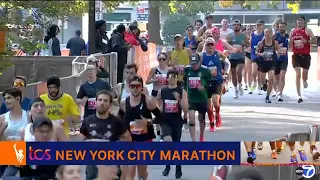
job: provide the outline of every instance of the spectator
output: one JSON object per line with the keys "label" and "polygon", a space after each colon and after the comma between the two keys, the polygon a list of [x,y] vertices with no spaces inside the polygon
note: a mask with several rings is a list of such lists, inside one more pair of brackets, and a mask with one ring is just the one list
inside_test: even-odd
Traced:
{"label": "spectator", "polygon": [[91,57],[90,55],[87,59],[87,64],[90,65],[94,65],[97,69],[98,73],[97,71],[97,78],[109,78],[110,75],[109,74],[104,68],[100,66],[99,60],[95,58],[95,57],[91,55]]}
{"label": "spectator", "polygon": [[97,31],[96,34],[96,39],[95,37],[96,42],[95,47],[96,45],[95,52],[96,53],[102,53],[104,54],[109,52],[110,51],[109,47],[110,45],[108,44],[109,40],[109,39],[106,32],[107,24],[106,26],[106,21],[102,20],[98,20],[97,22],[96,20],[95,27]]}
{"label": "spectator", "polygon": [[140,44],[136,37],[137,37],[137,34],[139,30],[137,26],[137,24],[138,23],[134,22],[132,23],[131,23],[124,34],[124,38],[127,43],[133,46],[139,46]]}
{"label": "spectator", "polygon": [[67,48],[70,49],[69,54],[69,56],[80,56],[84,55],[84,51],[86,50],[85,43],[85,41],[79,36],[81,36],[81,32],[80,30],[76,30],[75,32],[75,36],[69,39],[68,43],[67,44]]}
{"label": "spectator", "polygon": [[44,41],[47,46],[47,52],[45,52],[47,56],[61,56],[60,44],[59,39],[55,36],[59,34],[60,30],[58,26],[56,25],[51,25],[47,31],[47,35],[45,36]]}
{"label": "spectator", "polygon": [[124,34],[126,30],[125,26],[122,24],[121,24],[117,26],[115,30],[114,30],[110,40],[110,45],[112,53],[113,52],[117,52],[118,54],[118,58],[117,77],[117,81],[118,83],[123,82],[123,73],[124,67],[127,62],[128,51],[129,51],[132,46],[132,45],[126,43],[125,39],[124,38]]}

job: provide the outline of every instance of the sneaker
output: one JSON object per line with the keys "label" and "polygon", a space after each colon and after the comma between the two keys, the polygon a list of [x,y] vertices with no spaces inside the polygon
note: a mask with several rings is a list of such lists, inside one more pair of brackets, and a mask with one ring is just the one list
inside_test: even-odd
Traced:
{"label": "sneaker", "polygon": [[209,131],[212,132],[216,131],[215,130],[215,128],[214,123],[212,127],[211,125]]}
{"label": "sneaker", "polygon": [[315,160],[319,159],[320,155],[320,154],[317,150],[313,150],[312,155],[313,160]]}
{"label": "sneaker", "polygon": [[185,130],[189,130],[189,125],[188,124],[184,124],[183,126]]}
{"label": "sneaker", "polygon": [[257,85],[257,83],[255,82],[251,85],[251,89],[252,91],[256,89]]}
{"label": "sneaker", "polygon": [[273,159],[277,159],[277,153],[274,149],[271,154],[271,158]]}
{"label": "sneaker", "polygon": [[267,91],[267,84],[265,84],[267,83],[263,84],[262,90],[265,91]]}
{"label": "sneaker", "polygon": [[216,127],[221,127],[222,121],[221,116],[220,115],[216,115]]}
{"label": "sneaker", "polygon": [[204,142],[204,137],[200,137],[199,141],[202,142]]}
{"label": "sneaker", "polygon": [[276,97],[277,95],[278,94],[274,91],[273,90],[272,97]]}
{"label": "sneaker", "polygon": [[262,91],[259,87],[258,91],[258,95],[262,95]]}
{"label": "sneaker", "polygon": [[293,163],[298,163],[297,153],[296,155],[296,153],[292,153],[290,156],[290,162]]}
{"label": "sneaker", "polygon": [[251,164],[253,164],[255,159],[253,157],[253,153],[252,152],[248,152],[247,162]]}
{"label": "sneaker", "polygon": [[244,93],[244,91],[242,87],[240,85],[239,90],[240,95],[241,97]]}
{"label": "sneaker", "polygon": [[306,88],[308,87],[308,82],[307,81],[303,81],[303,85],[305,89]]}
{"label": "sneaker", "polygon": [[175,179],[180,179],[182,175],[182,170],[181,165],[176,165]]}
{"label": "sneaker", "polygon": [[271,103],[270,99],[267,97],[265,99],[266,104],[267,103]]}
{"label": "sneaker", "polygon": [[245,91],[248,90],[248,86],[246,84],[244,89]]}
{"label": "sneaker", "polygon": [[303,162],[307,161],[307,156],[304,150],[298,150],[298,151],[301,161],[305,161]]}
{"label": "sneaker", "polygon": [[239,90],[236,89],[235,92],[234,99],[237,99],[239,95]]}
{"label": "sneaker", "polygon": [[302,103],[303,101],[304,100],[300,97],[298,100],[298,103]]}
{"label": "sneaker", "polygon": [[282,95],[278,95],[278,101],[281,102],[283,101]]}
{"label": "sneaker", "polygon": [[252,157],[255,161],[256,159],[256,150],[257,149],[253,148],[251,154],[252,152]]}
{"label": "sneaker", "polygon": [[263,150],[263,142],[258,142],[257,148],[259,149],[257,150]]}
{"label": "sneaker", "polygon": [[165,169],[163,170],[162,175],[164,176],[168,176],[170,172],[170,168],[171,170],[170,166],[167,165]]}

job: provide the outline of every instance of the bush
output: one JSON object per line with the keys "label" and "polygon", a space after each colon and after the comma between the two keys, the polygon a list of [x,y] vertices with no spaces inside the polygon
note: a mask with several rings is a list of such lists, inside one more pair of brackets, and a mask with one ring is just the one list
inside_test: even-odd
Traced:
{"label": "bush", "polygon": [[170,15],[165,21],[163,25],[162,35],[164,39],[165,44],[173,45],[173,39],[176,34],[179,34],[184,35],[185,33],[185,29],[189,24],[190,26],[190,22],[189,20],[186,16],[182,15],[174,14],[176,15]]}

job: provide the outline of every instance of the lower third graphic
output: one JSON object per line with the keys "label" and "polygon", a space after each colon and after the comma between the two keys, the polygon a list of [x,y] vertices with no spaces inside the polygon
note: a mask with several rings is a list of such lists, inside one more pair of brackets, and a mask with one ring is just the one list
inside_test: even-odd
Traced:
{"label": "lower third graphic", "polygon": [[18,162],[21,164],[24,158],[23,151],[22,149],[17,149],[16,144],[17,144],[16,142],[13,146],[16,156]]}

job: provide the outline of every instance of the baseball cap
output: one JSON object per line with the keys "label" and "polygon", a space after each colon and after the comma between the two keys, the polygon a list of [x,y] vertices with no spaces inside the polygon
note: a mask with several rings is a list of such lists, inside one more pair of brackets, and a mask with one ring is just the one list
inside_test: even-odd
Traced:
{"label": "baseball cap", "polygon": [[219,28],[215,27],[213,29],[212,27],[212,31],[213,35],[215,33],[220,33],[220,32]]}
{"label": "baseball cap", "polygon": [[241,24],[240,20],[236,19],[233,21],[233,24]]}
{"label": "baseball cap", "polygon": [[53,124],[51,120],[49,118],[45,117],[40,117],[38,118],[33,120],[32,127],[33,130],[40,127],[40,126],[45,125],[50,126],[48,127],[53,128]]}
{"label": "baseball cap", "polygon": [[181,34],[176,34],[174,37],[174,39],[179,38],[183,38]]}
{"label": "baseball cap", "polygon": [[265,24],[265,23],[262,19],[258,19],[256,22],[256,24]]}
{"label": "baseball cap", "polygon": [[192,54],[190,57],[190,64],[198,64],[200,61],[200,56],[197,54]]}
{"label": "baseball cap", "polygon": [[87,63],[93,63],[98,61],[97,58],[91,55],[87,58]]}

